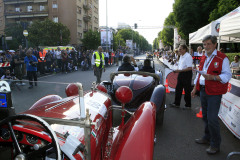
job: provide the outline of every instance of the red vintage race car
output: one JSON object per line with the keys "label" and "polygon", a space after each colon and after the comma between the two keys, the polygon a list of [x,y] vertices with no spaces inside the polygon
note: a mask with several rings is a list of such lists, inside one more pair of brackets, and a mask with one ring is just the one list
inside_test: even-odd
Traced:
{"label": "red vintage race car", "polygon": [[[158,78],[146,73],[139,73],[139,77],[134,79],[140,79],[148,82],[143,82],[143,88],[151,82],[144,78],[149,77],[154,85],[149,88],[153,91],[149,100],[144,101],[139,104],[132,102],[136,97],[135,92],[131,87],[124,85],[115,88],[114,93],[114,99],[119,102],[116,105],[113,100],[113,96],[107,93],[109,89],[102,85],[96,85],[93,83],[91,91],[84,92],[81,83],[69,84],[65,90],[67,97],[63,98],[57,95],[48,95],[40,99],[26,111],[16,115],[12,107],[11,98],[11,92],[7,83],[2,81],[0,84],[0,100],[1,98],[0,111],[1,118],[0,125],[0,152],[1,160],[28,160],[43,159],[50,160],[54,159],[61,160],[104,159],[153,159],[156,119],[158,106],[165,106],[159,103],[158,98],[162,99],[162,103],[164,103],[163,97],[165,96],[165,92],[161,93],[159,89],[154,89],[155,86],[162,88],[158,84]],[[114,118],[112,114],[114,110],[121,110],[121,120],[117,126],[113,126]],[[127,110],[132,105],[134,105],[135,111]],[[125,115],[130,113],[130,117],[126,122]],[[111,85],[105,85],[108,87]]]}
{"label": "red vintage race car", "polygon": [[162,77],[163,77],[161,72],[155,71],[157,73],[152,73],[136,71],[122,71],[120,72],[116,72],[111,74],[110,76],[111,82],[108,82],[104,81],[100,84],[103,84],[107,89],[109,95],[111,95],[113,101],[111,102],[114,104],[120,105],[120,103],[116,98],[115,93],[118,88],[122,86],[127,86],[131,89],[133,93],[133,97],[129,103],[125,104],[126,111],[127,110],[131,112],[135,112],[141,104],[147,101],[149,101],[153,102],[156,106],[157,115],[156,117],[157,123],[161,125],[163,122],[165,107],[165,98],[166,100],[165,88],[162,83],[163,82]]}

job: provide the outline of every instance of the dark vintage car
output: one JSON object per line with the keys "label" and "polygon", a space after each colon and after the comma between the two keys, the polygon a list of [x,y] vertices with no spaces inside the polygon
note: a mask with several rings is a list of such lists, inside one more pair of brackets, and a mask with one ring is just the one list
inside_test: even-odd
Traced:
{"label": "dark vintage car", "polygon": [[[52,94],[42,97],[27,110],[19,114],[15,114],[11,98],[11,90],[6,81],[0,81],[0,115],[1,119],[0,124],[0,154],[1,160],[39,160],[51,160],[55,159],[60,160],[84,160],[82,159],[93,160],[112,159],[116,160],[120,159],[125,160],[135,159],[139,160],[144,159],[153,159],[156,120],[157,112],[162,109],[164,101],[164,95],[162,86],[158,84],[160,81],[158,76],[145,73],[113,73],[111,77],[113,81],[114,95],[113,92],[107,93],[109,89],[102,85],[93,83],[91,90],[84,93],[82,83],[77,83],[69,84],[65,90],[67,97],[63,98],[58,95]],[[117,126],[113,126],[114,119],[113,114],[114,110],[120,110],[121,114],[121,120]],[[125,115],[127,114],[131,115],[126,122]],[[146,99],[143,95],[150,97]],[[136,98],[139,96],[143,97],[140,99]],[[144,89],[147,85],[149,89]],[[132,101],[137,99],[139,102]]]}
{"label": "dark vintage car", "polygon": [[153,59],[154,56],[153,53],[149,52],[146,53],[146,58],[151,59]]}
{"label": "dark vintage car", "polygon": [[119,71],[121,72],[112,73],[110,76],[111,82],[107,82],[105,81],[101,83],[107,88],[108,92],[108,94],[112,97],[114,104],[115,104],[119,105],[120,103],[116,98],[115,96],[114,96],[117,89],[122,86],[126,86],[130,88],[132,91],[133,96],[132,100],[128,103],[125,104],[125,108],[129,111],[131,112],[135,112],[141,104],[147,101],[153,102],[156,106],[157,115],[156,118],[158,124],[162,124],[163,122],[165,107],[165,98],[166,100],[165,88],[163,85],[163,78],[162,80],[163,75],[162,72],[151,73],[139,71]]}

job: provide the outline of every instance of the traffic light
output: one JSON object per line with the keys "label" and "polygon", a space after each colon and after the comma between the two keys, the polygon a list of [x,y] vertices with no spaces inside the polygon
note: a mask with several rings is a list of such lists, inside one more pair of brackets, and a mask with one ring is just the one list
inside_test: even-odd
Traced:
{"label": "traffic light", "polygon": [[137,29],[137,23],[135,23],[134,26],[135,29]]}

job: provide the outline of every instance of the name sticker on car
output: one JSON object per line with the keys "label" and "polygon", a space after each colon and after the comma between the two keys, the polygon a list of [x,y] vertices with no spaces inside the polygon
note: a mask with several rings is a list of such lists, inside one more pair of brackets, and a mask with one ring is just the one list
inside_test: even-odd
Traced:
{"label": "name sticker on car", "polygon": [[86,96],[84,100],[85,100],[85,103],[88,108],[93,111],[98,113],[103,117],[104,117],[107,111],[107,108],[104,103],[106,101],[106,97],[101,95],[102,94],[97,94],[93,97]]}

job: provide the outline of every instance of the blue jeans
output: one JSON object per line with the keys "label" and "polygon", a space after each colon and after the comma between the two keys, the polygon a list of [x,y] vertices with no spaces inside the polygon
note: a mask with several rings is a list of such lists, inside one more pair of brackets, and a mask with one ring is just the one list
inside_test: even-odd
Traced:
{"label": "blue jeans", "polygon": [[218,120],[218,114],[220,107],[222,95],[210,95],[206,94],[205,89],[206,88],[202,88],[200,92],[200,98],[202,107],[203,119],[205,126],[205,134],[203,138],[210,141],[210,143],[211,147],[218,148],[220,148],[221,139],[220,132],[220,126]]}

